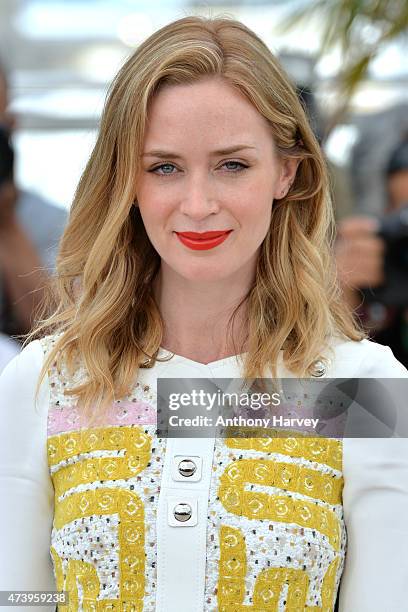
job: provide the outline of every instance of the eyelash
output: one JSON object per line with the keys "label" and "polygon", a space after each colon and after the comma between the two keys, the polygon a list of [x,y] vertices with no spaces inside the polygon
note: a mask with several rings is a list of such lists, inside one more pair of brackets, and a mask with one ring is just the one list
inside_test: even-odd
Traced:
{"label": "eyelash", "polygon": [[[227,173],[232,173],[232,174],[241,172],[248,168],[250,166],[243,164],[243,163],[236,160],[229,160],[225,162],[221,165],[229,164],[234,163],[232,164],[237,164],[241,166],[241,168],[234,170],[227,171]],[[175,169],[175,165],[169,162],[168,162],[161,164],[149,170],[149,172],[153,173],[164,166],[173,166]],[[159,176],[165,177],[166,176],[170,176],[174,175],[173,171],[172,173],[156,174]]]}

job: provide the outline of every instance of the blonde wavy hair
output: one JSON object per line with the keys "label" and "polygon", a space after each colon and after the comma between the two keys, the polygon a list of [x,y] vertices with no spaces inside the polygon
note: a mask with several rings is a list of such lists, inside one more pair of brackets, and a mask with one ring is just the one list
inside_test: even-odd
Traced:
{"label": "blonde wavy hair", "polygon": [[160,267],[160,258],[148,238],[138,208],[133,205],[150,102],[163,84],[187,84],[212,76],[224,79],[242,92],[268,122],[278,153],[284,158],[296,158],[299,162],[295,180],[287,196],[273,204],[269,230],[262,244],[253,285],[230,319],[228,330],[241,306],[246,305],[247,352],[243,364],[243,377],[247,379],[265,376],[268,368],[276,378],[279,353],[282,349],[284,364],[299,377],[306,376],[311,365],[329,349],[335,336],[358,341],[366,336],[344,302],[337,280],[333,252],[335,225],[324,158],[293,86],[277,60],[257,35],[241,23],[228,17],[209,18],[189,16],[164,26],[141,44],[120,70],[109,89],[95,146],[77,187],[68,223],[60,243],[56,274],[50,287],[48,302],[56,305],[49,316],[45,316],[47,305],[25,342],[49,333],[56,334],[56,341],[42,368],[38,388],[51,364],[65,365],[72,374],[81,360],[86,375],[80,384],[70,387],[67,392],[78,398],[78,404],[90,419],[112,402],[129,394],[140,368],[153,367],[162,341],[164,324],[152,291],[152,281]]}

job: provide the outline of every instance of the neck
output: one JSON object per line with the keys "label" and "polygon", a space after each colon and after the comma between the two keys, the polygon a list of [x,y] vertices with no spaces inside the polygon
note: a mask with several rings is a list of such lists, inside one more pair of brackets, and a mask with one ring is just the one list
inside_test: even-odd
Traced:
{"label": "neck", "polygon": [[242,278],[230,281],[227,287],[224,279],[217,282],[192,282],[169,271],[163,270],[163,265],[153,284],[154,295],[164,322],[164,335],[162,341],[162,347],[179,355],[201,362],[206,363],[234,355],[238,352],[244,352],[246,348],[244,343],[247,330],[245,320],[247,309],[246,302],[241,306],[235,315],[233,324],[228,328],[229,321],[233,313],[250,288],[251,284],[248,279]]}

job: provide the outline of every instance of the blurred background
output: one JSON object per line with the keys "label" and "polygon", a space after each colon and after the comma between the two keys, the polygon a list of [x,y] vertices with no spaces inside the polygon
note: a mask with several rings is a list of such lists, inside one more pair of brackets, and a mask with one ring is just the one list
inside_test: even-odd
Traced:
{"label": "blurred background", "polygon": [[[380,341],[391,342],[378,335],[388,327],[390,311],[398,310],[400,344],[397,356],[408,361],[408,296],[400,290],[408,276],[408,212],[408,154],[405,143],[408,137],[408,3],[404,0],[235,0],[197,2],[176,0],[0,0],[0,127],[15,157],[10,171],[10,151],[4,151],[2,173],[15,188],[0,191],[0,331],[9,337],[29,330],[34,309],[41,297],[40,285],[54,269],[56,249],[78,181],[94,142],[108,85],[129,54],[154,31],[170,21],[191,14],[212,16],[228,14],[246,23],[280,56],[308,110],[311,122],[325,152],[330,171],[338,235],[336,255],[346,300]],[[25,279],[20,287],[15,287],[15,276]],[[355,269],[357,259],[362,262],[360,269]]]}
{"label": "blurred background", "polygon": [[[314,86],[319,109],[326,118],[334,111],[338,96],[337,77],[343,66],[340,38],[316,63],[327,21],[335,21],[334,6],[348,3],[325,0],[328,12],[322,8],[284,32],[279,26],[283,18],[300,7],[313,8],[314,2],[248,0],[203,3],[183,1],[133,0],[0,0],[0,56],[9,71],[10,110],[16,114],[19,126],[14,142],[17,155],[16,176],[21,185],[39,192],[60,207],[69,208],[75,187],[93,144],[107,86],[121,65],[138,43],[167,22],[190,13],[206,15],[225,12],[243,21],[263,38],[274,52],[294,53],[295,57],[287,59],[288,69],[301,84]],[[350,114],[341,120],[326,144],[327,155],[340,165],[350,166],[352,146],[358,141],[360,131],[370,122],[379,129],[377,115],[397,105],[408,106],[408,57],[405,33],[381,46],[350,101]],[[379,39],[379,26],[362,14],[353,27],[359,30],[359,51]],[[369,206],[363,193],[357,203],[359,209],[382,206],[379,193]],[[388,121],[384,120],[384,138],[388,132]],[[384,5],[397,5],[387,0]],[[349,2],[351,15],[353,3]]]}

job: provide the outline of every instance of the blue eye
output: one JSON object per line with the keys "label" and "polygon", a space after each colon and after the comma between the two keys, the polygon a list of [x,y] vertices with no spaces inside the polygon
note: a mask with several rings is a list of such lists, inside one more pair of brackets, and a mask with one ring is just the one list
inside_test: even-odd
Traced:
{"label": "blue eye", "polygon": [[228,164],[234,164],[240,166],[239,168],[236,168],[235,172],[239,172],[249,167],[245,165],[238,161],[236,161],[230,160],[232,161],[228,161],[223,164],[224,166]]}
{"label": "blue eye", "polygon": [[[175,174],[174,172],[168,172],[162,169],[169,168],[173,169],[176,167],[171,163],[167,162],[151,169],[149,172],[158,174],[160,176],[169,176]],[[230,164],[234,164],[237,168],[228,170],[227,172],[232,174],[240,172],[248,168],[248,166],[238,161],[230,160],[223,163],[221,167]],[[157,171],[162,170],[162,173]]]}
{"label": "blue eye", "polygon": [[[164,163],[166,164],[161,164],[161,165],[156,167],[151,170],[151,172],[155,172],[160,169],[165,168],[172,167],[172,168],[176,167],[174,165],[169,163]],[[164,175],[168,175],[173,173],[172,172],[164,172]]]}

